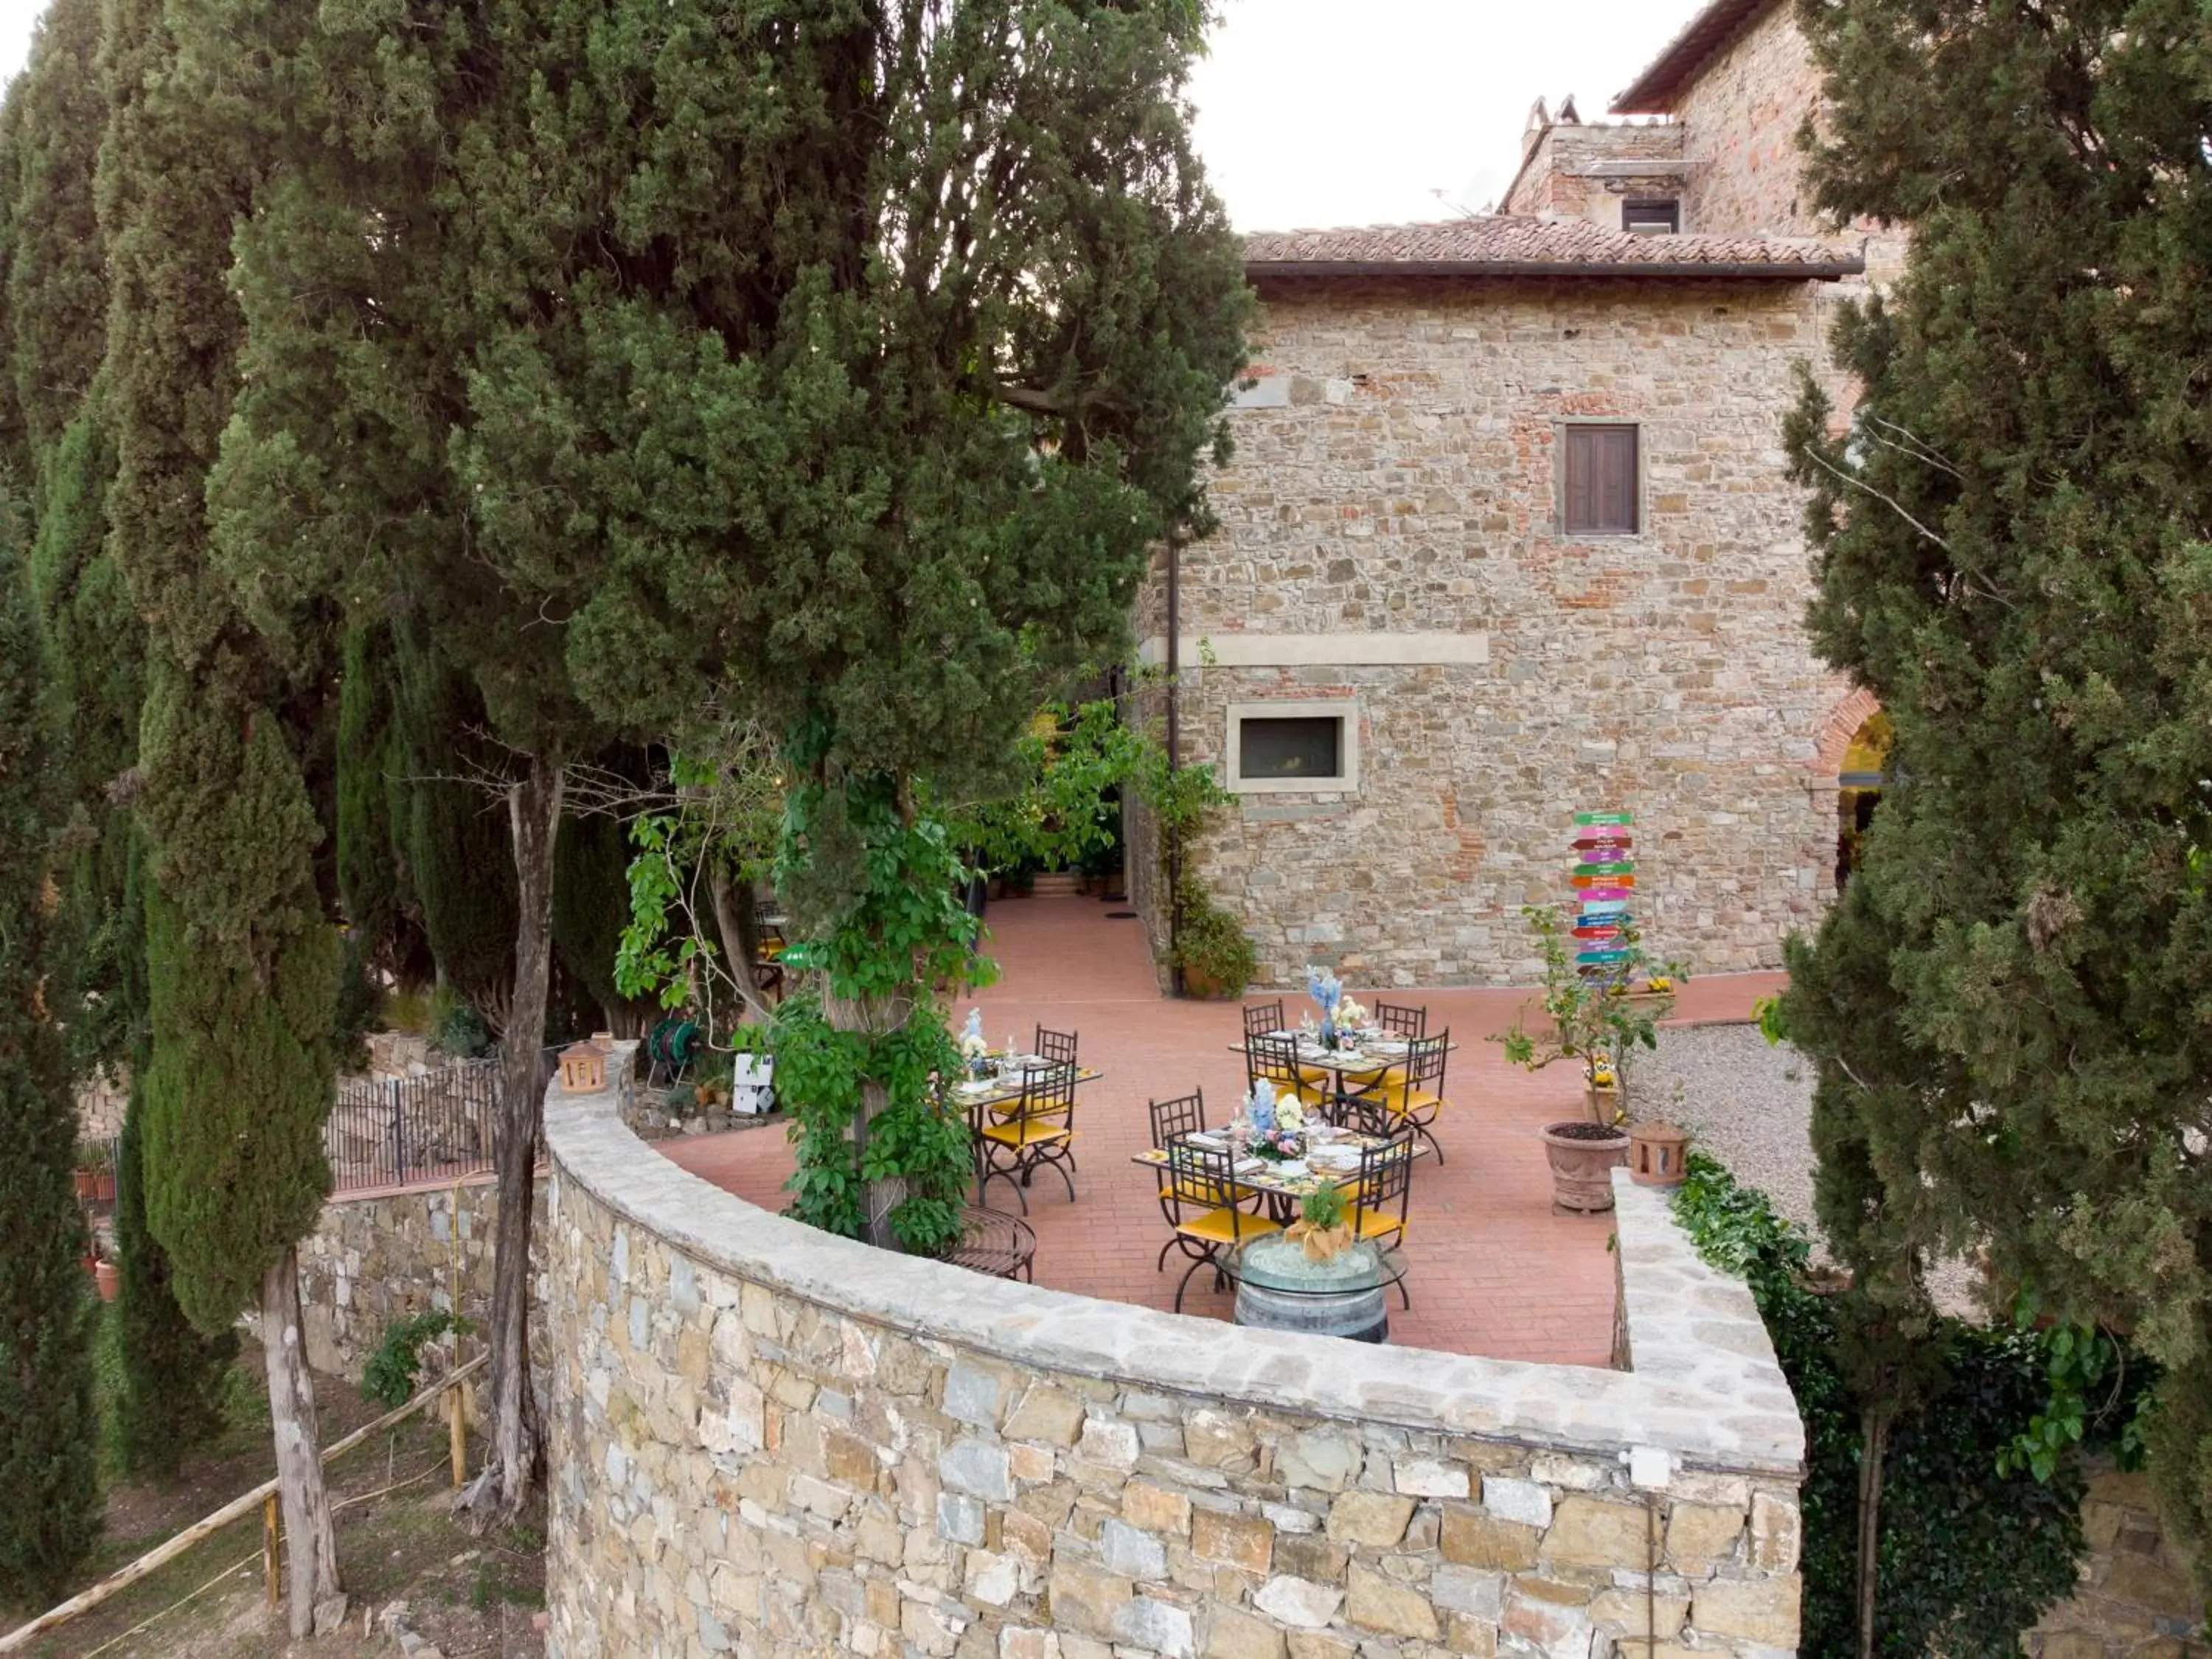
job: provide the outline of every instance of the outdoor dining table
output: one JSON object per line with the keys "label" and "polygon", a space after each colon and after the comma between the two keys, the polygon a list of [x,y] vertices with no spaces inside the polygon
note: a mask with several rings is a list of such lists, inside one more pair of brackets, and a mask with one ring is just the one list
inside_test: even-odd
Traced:
{"label": "outdoor dining table", "polygon": [[[1366,1036],[1357,1039],[1357,1046],[1332,1050],[1299,1031],[1281,1031],[1271,1036],[1297,1040],[1296,1060],[1301,1068],[1328,1072],[1331,1078],[1330,1098],[1325,1111],[1333,1121],[1342,1122],[1348,1104],[1387,1071],[1405,1062],[1411,1050],[1407,1039],[1386,1036]],[[1249,1054],[1249,1044],[1242,1042],[1230,1045],[1233,1052]],[[1360,1086],[1350,1086],[1358,1079]]]}
{"label": "outdoor dining table", "polygon": [[[1328,1180],[1343,1187],[1357,1182],[1360,1170],[1355,1162],[1347,1169],[1316,1171],[1301,1159],[1288,1166],[1249,1155],[1237,1161],[1231,1176],[1238,1186],[1264,1198],[1272,1218],[1286,1224],[1296,1218],[1302,1200]],[[1342,1130],[1333,1136],[1328,1145],[1363,1152],[1388,1145],[1388,1138]],[[1154,1147],[1133,1155],[1132,1163],[1163,1169],[1170,1162],[1167,1148]],[[1225,1145],[1225,1133],[1199,1132],[1200,1144]],[[1416,1140],[1412,1156],[1425,1157],[1427,1149]]]}

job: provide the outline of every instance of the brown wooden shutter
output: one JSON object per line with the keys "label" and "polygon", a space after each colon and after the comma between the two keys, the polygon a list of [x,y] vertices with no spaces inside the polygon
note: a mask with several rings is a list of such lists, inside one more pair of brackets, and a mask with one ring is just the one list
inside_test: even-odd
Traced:
{"label": "brown wooden shutter", "polygon": [[1638,429],[1632,425],[1575,424],[1565,428],[1565,531],[1570,534],[1633,534],[1638,530]]}

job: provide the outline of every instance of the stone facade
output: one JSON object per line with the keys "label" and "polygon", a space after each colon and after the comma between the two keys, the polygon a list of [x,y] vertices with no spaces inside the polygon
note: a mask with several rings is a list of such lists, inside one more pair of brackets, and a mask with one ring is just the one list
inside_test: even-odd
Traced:
{"label": "stone facade", "polygon": [[2100,1464],[2093,1470],[2081,1514],[2090,1553],[2081,1589],[2074,1598],[2046,1615],[2027,1640],[2027,1650],[2039,1659],[2188,1659],[2206,1650],[2208,1633],[2204,1603],[2191,1579],[2191,1562],[2164,1533],[2147,1476]]}
{"label": "stone facade", "polygon": [[1545,121],[1533,126],[1525,139],[1522,164],[1498,210],[1506,215],[1586,218],[1613,230],[1623,228],[1622,204],[1630,196],[1656,198],[1684,196],[1686,174],[1681,127],[1672,124],[1555,123]]}
{"label": "stone facade", "polygon": [[[304,1328],[309,1365],[319,1372],[358,1380],[366,1360],[378,1346],[389,1323],[433,1308],[453,1310],[458,1285],[460,1315],[481,1331],[489,1321],[497,1209],[495,1176],[480,1174],[443,1187],[348,1196],[326,1203],[315,1228],[299,1245]],[[543,1370],[543,1306],[550,1288],[544,1275],[544,1181],[535,1187],[531,1343]]]}
{"label": "stone facade", "polygon": [[930,1655],[969,1659],[1443,1659],[1445,1655],[1785,1656],[1796,1645],[1802,1429],[1746,1289],[1698,1263],[1658,1194],[1622,1183],[1619,1223],[1630,1372],[1511,1364],[1245,1329],[988,1279],[826,1236],[753,1207],[655,1157],[623,1126],[610,1096],[567,1097],[556,1089],[546,1115],[553,1170],[549,1650],[562,1658]]}
{"label": "stone facade", "polygon": [[[1542,282],[1405,278],[1271,283],[1254,351],[1257,374],[1285,384],[1278,399],[1232,415],[1237,456],[1211,484],[1220,531],[1181,553],[1181,735],[1185,759],[1223,761],[1231,703],[1333,698],[1356,710],[1362,772],[1355,793],[1249,795],[1219,815],[1194,860],[1195,872],[1258,942],[1265,984],[1293,983],[1308,961],[1331,961],[1366,985],[1437,985],[1523,981],[1537,969],[1519,908],[1563,895],[1572,811],[1623,806],[1638,813],[1643,921],[1652,947],[1704,971],[1774,966],[1784,933],[1814,922],[1833,887],[1833,781],[1814,775],[1824,726],[1849,689],[1814,659],[1801,625],[1810,588],[1799,491],[1784,478],[1780,430],[1799,366],[1826,353],[1819,283],[1577,278]],[[1644,533],[1582,539],[1560,533],[1553,505],[1560,423],[1580,416],[1641,424]],[[1164,655],[1164,571],[1157,568],[1138,613],[1153,659]],[[1136,896],[1164,939],[1163,905],[1141,881]],[[1131,868],[1141,867],[1150,831],[1138,824]]]}

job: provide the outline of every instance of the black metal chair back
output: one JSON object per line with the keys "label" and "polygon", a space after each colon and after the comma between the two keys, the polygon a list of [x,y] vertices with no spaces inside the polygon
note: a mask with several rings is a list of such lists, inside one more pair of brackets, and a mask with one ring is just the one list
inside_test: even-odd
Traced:
{"label": "black metal chair back", "polygon": [[1405,1066],[1409,1096],[1424,1093],[1441,1098],[1443,1094],[1449,1039],[1449,1030],[1434,1036],[1420,1036],[1411,1039]]}
{"label": "black metal chair back", "polygon": [[1374,1006],[1375,1018],[1381,1029],[1393,1036],[1411,1039],[1425,1036],[1426,1009],[1418,1006],[1389,1003],[1378,1000]]}
{"label": "black metal chair back", "polygon": [[1295,1038],[1263,1036],[1247,1038],[1247,1097],[1255,1083],[1265,1079],[1279,1093],[1298,1091],[1302,1079]]}
{"label": "black metal chair back", "polygon": [[1200,1144],[1187,1135],[1167,1142],[1169,1158],[1165,1198],[1175,1208],[1174,1220],[1180,1225],[1191,1213],[1227,1212],[1231,1241],[1237,1239],[1243,1213],[1237,1204],[1241,1191],[1234,1174],[1235,1154],[1226,1146],[1216,1147]]}
{"label": "black metal chair back", "polygon": [[1034,1053],[1054,1065],[1064,1064],[1072,1066],[1077,1064],[1079,1040],[1077,1033],[1049,1030],[1040,1024],[1035,1030]]}
{"label": "black metal chair back", "polygon": [[1072,1128],[1076,1088],[1076,1068],[1072,1062],[1061,1062],[1027,1072],[1024,1075],[1017,1115],[1025,1119],[1060,1122]]}
{"label": "black metal chair back", "polygon": [[1284,1001],[1279,999],[1270,1002],[1248,1006],[1243,1011],[1243,1031],[1248,1042],[1254,1038],[1272,1036],[1283,1031],[1287,1028]]}
{"label": "black metal chair back", "polygon": [[1362,1151],[1357,1204],[1364,1219],[1394,1216],[1401,1233],[1407,1214],[1415,1143],[1413,1130],[1403,1129],[1389,1138]]}
{"label": "black metal chair back", "polygon": [[1201,1089],[1186,1096],[1149,1103],[1152,1146],[1164,1148],[1182,1136],[1203,1130],[1207,1127]]}

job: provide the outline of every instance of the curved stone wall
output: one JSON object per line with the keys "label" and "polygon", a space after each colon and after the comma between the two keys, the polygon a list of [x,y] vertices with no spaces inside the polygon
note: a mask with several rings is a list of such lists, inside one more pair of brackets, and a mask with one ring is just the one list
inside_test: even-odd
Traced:
{"label": "curved stone wall", "polygon": [[750,1206],[667,1163],[621,1124],[613,1095],[566,1097],[556,1085],[548,1101],[551,1495],[548,1568],[551,1652],[563,1658],[923,1654],[973,1659],[1108,1659],[1108,1655],[1270,1659],[1695,1652],[1771,1659],[1796,1647],[1801,1426],[1747,1291],[1698,1263],[1656,1194],[1622,1187],[1623,1371],[1530,1365],[1260,1332],[1001,1282],[831,1237]]}

